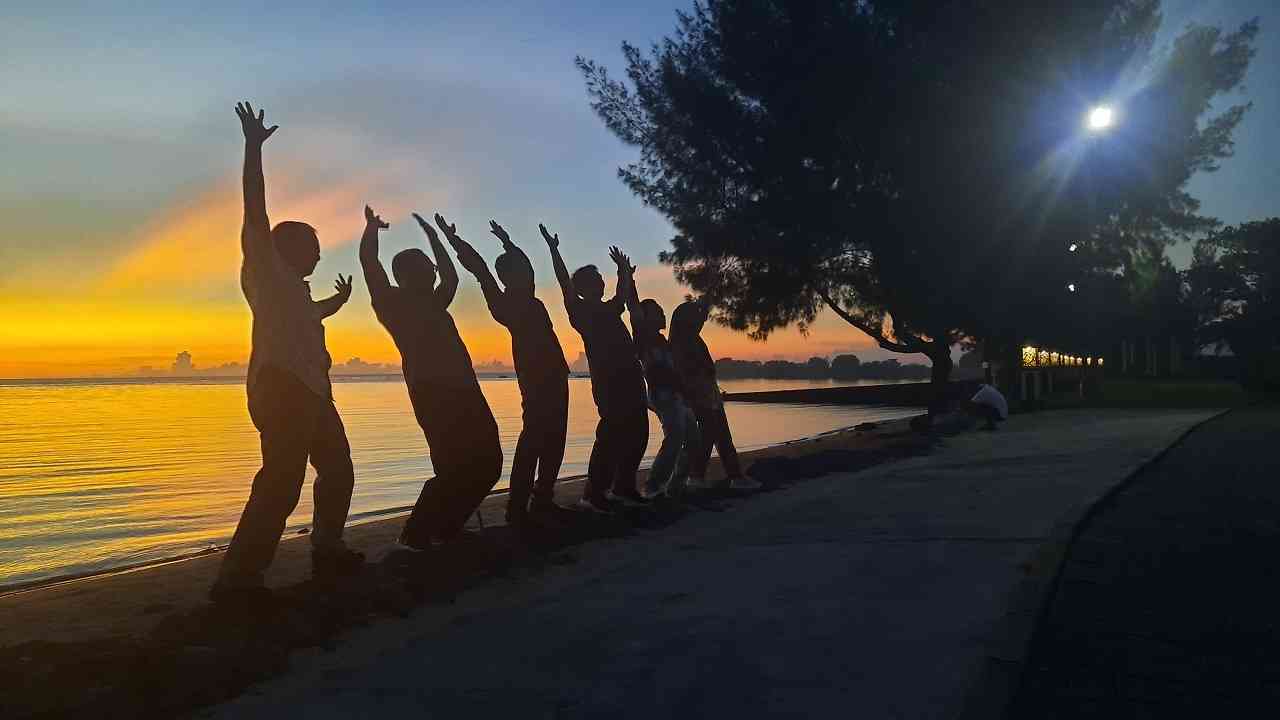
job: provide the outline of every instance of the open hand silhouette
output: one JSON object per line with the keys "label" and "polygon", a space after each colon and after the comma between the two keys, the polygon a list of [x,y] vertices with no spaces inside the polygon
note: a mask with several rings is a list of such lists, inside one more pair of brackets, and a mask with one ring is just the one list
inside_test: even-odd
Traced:
{"label": "open hand silhouette", "polygon": [[278,129],[279,125],[274,125],[267,129],[264,124],[265,110],[259,109],[255,117],[252,105],[247,101],[236,104],[236,112],[241,122],[244,135],[247,142],[255,143],[260,145]]}

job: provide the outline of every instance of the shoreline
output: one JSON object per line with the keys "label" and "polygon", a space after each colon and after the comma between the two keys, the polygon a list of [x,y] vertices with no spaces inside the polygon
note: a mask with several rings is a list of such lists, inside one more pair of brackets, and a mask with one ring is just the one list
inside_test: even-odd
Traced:
{"label": "shoreline", "polygon": [[[0,599],[91,579],[141,571],[156,567],[197,559],[227,551],[228,544],[222,543],[184,553],[97,569],[67,573],[44,578],[7,584],[0,583]],[[744,463],[762,456],[757,454],[808,443],[854,431],[853,425],[799,438],[784,441],[739,453]],[[386,522],[406,516],[412,508],[411,504],[363,512],[360,518],[347,523],[346,528],[350,529],[374,523]],[[586,477],[585,473],[558,478],[557,485],[582,482]],[[282,538],[281,542],[308,536],[309,526],[300,530],[287,533]],[[508,487],[491,491],[483,502],[487,503],[498,497],[503,497],[510,493]],[[641,483],[647,475],[648,468],[641,469]],[[902,420],[882,421],[878,424],[906,422]],[[718,466],[718,456],[714,459]]]}
{"label": "shoreline", "polygon": [[[813,640],[831,636],[833,617],[846,619],[830,648],[846,663],[874,662],[860,678],[869,707],[899,708],[906,701],[891,678],[913,677],[921,654],[943,657],[949,667],[909,703],[956,710],[990,653],[999,652],[1006,596],[1024,576],[1046,572],[1036,553],[1065,508],[1091,500],[1163,447],[1204,413],[1069,411],[1012,418],[1005,432],[940,438],[912,433],[904,419],[882,423],[873,430],[836,432],[750,454],[749,472],[775,491],[748,495],[717,493],[606,517],[582,514],[560,529],[520,537],[499,523],[503,503],[487,500],[480,512],[481,532],[421,559],[390,553],[399,523],[386,519],[350,528],[349,541],[374,561],[355,579],[311,578],[307,543],[284,541],[268,578],[277,600],[253,612],[210,605],[204,594],[218,566],[216,554],[140,571],[105,576],[0,598],[0,665],[14,668],[14,693],[4,701],[19,718],[94,712],[133,717],[173,717],[240,696],[238,703],[213,712],[219,717],[268,717],[257,710],[349,701],[353,708],[397,700],[401,680],[409,701],[438,684],[444,702],[461,682],[479,682],[496,699],[508,673],[480,673],[497,662],[520,665],[523,656],[493,659],[492,643],[531,622],[547,636],[532,667],[555,667],[555,678],[525,677],[533,696],[515,695],[515,700],[608,704],[589,680],[605,670],[621,680],[652,664],[654,647],[688,646],[690,617],[717,617],[725,608],[759,631],[740,636],[734,624],[702,624],[704,649],[760,637],[765,645],[731,656],[757,670],[777,674],[803,707],[806,684],[827,662],[811,655]],[[775,647],[770,631],[781,621],[794,626],[795,670],[750,660]],[[465,649],[424,676],[384,653],[400,648],[429,663],[440,645]],[[595,648],[603,627],[620,634],[621,656],[565,655],[564,646]],[[940,614],[928,596],[955,598]],[[561,502],[581,487],[569,481],[559,488]],[[586,605],[599,617],[583,623]],[[836,556],[843,571],[826,573]],[[637,601],[653,611],[634,615]]]}
{"label": "shoreline", "polygon": [[[0,649],[35,640],[77,641],[123,631],[131,635],[146,633],[160,621],[163,614],[208,604],[205,595],[226,545],[189,554],[81,574],[34,581],[30,585],[0,590],[0,612],[13,621],[0,628]],[[913,437],[906,418],[875,423],[873,429],[856,430],[851,427],[775,444],[740,454],[745,468],[764,458],[794,457],[834,446],[874,450],[896,437]],[[347,525],[348,543],[367,552],[371,564],[378,562],[398,533],[407,509]],[[276,588],[308,582],[310,577],[309,544],[302,542],[309,535],[294,532],[282,537],[276,561],[268,574],[268,584]],[[489,494],[466,526],[471,530],[504,529],[505,488]],[[561,478],[557,485],[557,501],[564,506],[576,499],[585,475]],[[98,603],[104,611],[91,619],[83,616],[82,607]],[[724,476],[717,456],[709,468],[709,477],[717,478]],[[643,482],[648,469],[641,469],[639,482]]]}

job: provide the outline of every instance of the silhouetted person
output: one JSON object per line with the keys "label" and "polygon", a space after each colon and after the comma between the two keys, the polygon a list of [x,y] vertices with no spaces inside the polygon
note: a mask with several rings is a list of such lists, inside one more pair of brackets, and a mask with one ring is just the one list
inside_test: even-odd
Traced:
{"label": "silhouetted person", "polygon": [[725,485],[734,489],[749,490],[759,489],[761,484],[743,475],[737,452],[733,442],[717,380],[714,362],[707,347],[700,334],[708,316],[709,308],[704,302],[689,302],[681,303],[673,312],[671,324],[670,339],[676,367],[687,393],[686,399],[691,405],[700,427],[702,444],[700,454],[691,462],[689,487],[706,488],[699,479],[705,478],[713,445],[719,454],[726,476]]}
{"label": "silhouetted person", "polygon": [[988,383],[982,383],[974,395],[965,403],[964,410],[986,421],[985,429],[992,431],[997,430],[997,423],[1007,419],[1009,411],[1006,398],[992,385]]}
{"label": "silhouetted person", "polygon": [[[634,336],[645,375],[650,407],[659,418],[663,433],[663,440],[649,472],[646,490],[650,497],[664,492],[670,497],[679,498],[689,478],[690,461],[701,456],[701,436],[696,417],[685,401],[683,383],[676,370],[670,343],[662,334],[667,325],[664,311],[656,300],[646,299],[632,311]],[[705,478],[697,477],[692,480],[696,486],[705,487]],[[635,284],[629,303],[635,302]]]}
{"label": "silhouetted person", "polygon": [[450,238],[462,266],[476,277],[494,319],[509,329],[512,340],[512,353],[522,399],[523,423],[514,456],[506,516],[509,525],[523,526],[529,513],[541,519],[552,519],[557,509],[553,501],[555,487],[565,450],[568,415],[568,365],[544,304],[535,296],[534,270],[526,254],[510,240],[509,234],[495,221],[490,221],[491,232],[502,242],[504,252],[495,259],[494,267],[506,290],[500,288],[482,258],[471,245],[459,238]]}
{"label": "silhouetted person", "polygon": [[321,256],[316,230],[303,222],[285,221],[270,229],[266,208],[261,146],[279,126],[264,127],[264,111],[256,114],[247,101],[236,108],[246,140],[243,179],[244,207],[241,286],[253,314],[252,347],[247,383],[249,412],[260,435],[263,464],[254,479],[250,495],[211,592],[214,601],[261,598],[269,595],[263,583],[264,572],[271,563],[287,519],[298,503],[308,460],[315,468],[313,530],[310,535],[314,572],[349,572],[362,564],[364,555],[346,548],[342,538],[354,482],[354,473],[344,426],[334,405],[328,372],[331,366],[322,320],[336,312],[350,297],[352,282],[339,276],[334,297],[313,302],[306,278],[312,274]]}
{"label": "silhouetted person", "polygon": [[604,301],[604,280],[595,266],[589,265],[580,268],[570,276],[559,251],[559,238],[540,225],[540,230],[549,247],[570,322],[582,337],[589,364],[593,396],[600,415],[588,469],[588,478],[579,507],[609,513],[611,498],[628,505],[642,505],[646,502],[636,488],[636,475],[648,442],[647,400],[643,373],[637,357],[634,343],[621,318],[633,278],[634,270],[615,247],[609,252],[618,268],[618,285],[615,297]]}
{"label": "silhouetted person", "polygon": [[[366,206],[366,226],[358,252],[376,316],[391,335],[402,356],[403,373],[415,415],[425,434],[436,475],[425,484],[400,536],[400,543],[418,551],[457,537],[468,519],[500,478],[502,461],[497,424],[478,383],[470,356],[448,311],[459,282],[455,267],[433,228],[418,215],[413,214],[428,238],[436,264],[419,249],[404,250],[393,257],[392,268],[398,287],[392,286],[378,257],[378,233],[388,226]],[[438,213],[434,220],[451,239],[457,238],[454,229]]]}

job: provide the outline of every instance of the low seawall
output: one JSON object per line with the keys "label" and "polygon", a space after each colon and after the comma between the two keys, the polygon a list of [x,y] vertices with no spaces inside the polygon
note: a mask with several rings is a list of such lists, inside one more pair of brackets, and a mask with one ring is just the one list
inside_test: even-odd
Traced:
{"label": "low seawall", "polygon": [[[894,384],[815,388],[754,392],[725,393],[725,400],[733,402],[789,403],[843,405],[888,405],[912,407],[927,407],[932,397],[932,385],[928,382]],[[979,384],[977,380],[952,381],[948,386],[948,401],[953,405],[973,395]]]}

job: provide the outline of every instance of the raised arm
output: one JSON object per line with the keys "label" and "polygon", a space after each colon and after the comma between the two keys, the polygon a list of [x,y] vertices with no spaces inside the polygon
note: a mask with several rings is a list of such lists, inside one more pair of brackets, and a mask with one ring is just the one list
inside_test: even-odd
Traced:
{"label": "raised arm", "polygon": [[[444,247],[435,231],[427,221],[415,212],[414,217],[426,234],[436,261],[439,282],[434,292],[437,301],[442,309],[447,309],[451,303],[456,293],[458,282],[458,276],[451,257]],[[434,218],[439,226],[447,233],[452,233],[456,236],[456,227],[448,225],[440,214],[436,213]]]}
{"label": "raised arm", "polygon": [[333,315],[347,303],[350,298],[353,285],[352,278],[349,274],[345,279],[340,273],[335,283],[335,294],[320,301],[314,301],[322,319]]}
{"label": "raised arm", "polygon": [[615,297],[608,302],[620,315],[623,305],[627,309],[633,337],[639,340],[642,335],[641,331],[643,323],[637,290],[634,279],[635,268],[631,263],[629,257],[616,247],[610,247],[610,257],[616,264],[618,271],[618,279]]}
{"label": "raised arm", "polygon": [[270,228],[266,207],[262,152],[263,145],[279,126],[264,127],[265,112],[260,108],[255,116],[252,106],[247,101],[236,105],[236,113],[240,120],[245,141],[243,180],[244,215],[242,229],[242,251],[246,260],[254,259],[271,251]]}
{"label": "raised arm", "polygon": [[379,231],[390,227],[367,205],[365,211],[366,226],[361,239],[359,249],[359,258],[367,286],[372,300],[376,303],[390,293],[391,287],[386,271],[379,259]]}
{"label": "raised arm", "polygon": [[488,306],[494,318],[500,322],[505,322],[504,304],[505,296],[484,260],[472,245],[455,234],[449,237],[450,242],[458,256],[459,263],[476,278],[480,285]]}
{"label": "raised arm", "polygon": [[573,286],[571,277],[564,262],[559,250],[559,242],[558,234],[551,234],[543,224],[539,224],[539,229],[550,251],[557,280],[562,290],[566,304],[576,303],[578,296]]}
{"label": "raised arm", "polygon": [[634,279],[635,266],[631,264],[629,257],[614,245],[610,247],[610,258],[614,261],[618,271],[618,283],[614,300],[609,301],[624,303],[626,308],[633,314],[638,313],[639,303],[638,293]]}
{"label": "raised arm", "polygon": [[494,220],[490,220],[491,233],[501,241],[505,252],[518,254],[524,261],[531,270],[533,265],[525,252],[510,239],[509,233],[499,224]]}

